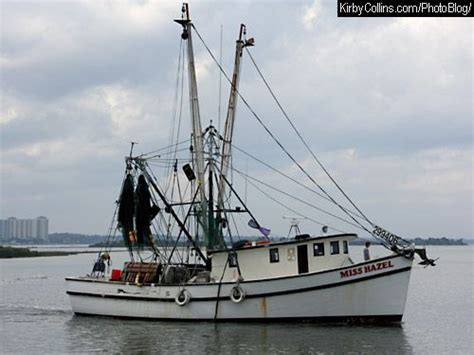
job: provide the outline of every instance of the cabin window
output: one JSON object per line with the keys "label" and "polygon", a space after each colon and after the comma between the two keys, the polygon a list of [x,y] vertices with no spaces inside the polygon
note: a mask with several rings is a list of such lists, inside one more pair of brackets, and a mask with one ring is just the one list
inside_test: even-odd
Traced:
{"label": "cabin window", "polygon": [[270,263],[274,263],[279,262],[279,249],[277,248],[273,248],[269,250],[270,262]]}
{"label": "cabin window", "polygon": [[348,254],[348,243],[345,239],[343,242],[343,252],[344,254]]}
{"label": "cabin window", "polygon": [[339,254],[340,253],[339,246],[339,241],[332,241],[334,242],[330,242],[330,249],[331,255]]}
{"label": "cabin window", "polygon": [[323,256],[324,254],[324,243],[314,243],[313,246],[313,255],[316,256]]}
{"label": "cabin window", "polygon": [[237,261],[237,254],[234,252],[228,254],[228,261],[229,267],[237,267],[238,262]]}

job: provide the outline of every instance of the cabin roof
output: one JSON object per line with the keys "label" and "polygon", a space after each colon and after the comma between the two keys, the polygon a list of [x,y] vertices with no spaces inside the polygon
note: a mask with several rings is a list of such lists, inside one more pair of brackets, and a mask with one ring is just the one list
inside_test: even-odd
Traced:
{"label": "cabin roof", "polygon": [[232,250],[245,250],[261,248],[270,247],[276,247],[284,245],[294,244],[298,244],[315,241],[330,239],[338,239],[343,238],[352,240],[358,238],[357,234],[353,233],[347,233],[343,234],[335,234],[331,235],[317,236],[301,239],[294,239],[279,241],[271,241],[270,243],[264,244],[247,246],[243,246],[238,248],[231,248],[233,247],[222,249],[212,250],[208,250],[206,254],[213,254],[225,252],[228,252]]}

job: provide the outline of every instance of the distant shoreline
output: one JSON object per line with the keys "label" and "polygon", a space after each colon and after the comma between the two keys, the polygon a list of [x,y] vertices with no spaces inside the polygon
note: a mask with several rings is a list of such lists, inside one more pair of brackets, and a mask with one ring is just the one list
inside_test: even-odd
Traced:
{"label": "distant shoreline", "polygon": [[[48,239],[3,239],[0,235],[0,244],[12,246],[19,245],[19,246],[32,245],[88,245],[91,247],[103,247],[107,244],[113,247],[125,247],[125,246],[122,240],[116,237],[114,241],[107,243],[107,236],[95,235],[87,235],[71,233],[56,233],[48,235]],[[474,244],[474,239],[458,238],[448,238],[444,237],[438,238],[428,237],[430,238],[420,238],[408,239],[408,241],[420,246],[427,245],[446,245],[444,246],[454,245],[465,246]],[[370,241],[374,245],[378,244],[378,241],[368,238],[360,238],[351,242],[352,245],[363,245],[366,241]],[[256,240],[260,238],[256,236],[243,236],[239,239]],[[277,241],[286,239],[286,238],[275,236],[270,239]],[[185,245],[186,243],[182,241],[178,242],[178,246]],[[169,240],[168,246],[173,245],[174,241]],[[157,241],[159,246],[163,246],[163,242]]]}
{"label": "distant shoreline", "polygon": [[[466,246],[474,243],[473,240],[469,243],[462,239],[452,239],[442,237],[444,238],[423,238],[407,239],[408,242],[413,243],[418,246],[434,246],[438,245],[441,246]],[[350,245],[364,245],[367,240],[373,244],[381,244],[374,240],[358,239],[351,241]]]}
{"label": "distant shoreline", "polygon": [[31,250],[30,247],[20,247],[4,246],[0,245],[0,259],[24,258],[39,257],[61,256],[76,255],[76,254],[91,253],[91,251],[43,251]]}
{"label": "distant shoreline", "polygon": [[[423,246],[425,245],[430,246],[434,246],[438,245],[443,246],[465,246],[470,245],[462,239],[435,238],[430,238],[426,239],[420,238],[414,239],[408,239],[408,241],[414,243],[418,246]],[[89,245],[89,247],[126,247],[124,242],[120,240],[107,243],[105,242],[101,242]],[[351,245],[364,245],[368,241],[375,245],[380,243],[374,240],[367,240],[359,238],[350,242]],[[178,242],[177,247],[187,245],[183,242]],[[165,247],[161,243],[157,243],[159,247]],[[172,246],[175,244],[171,241],[168,246]],[[275,242],[281,239],[273,239]]]}
{"label": "distant shoreline", "polygon": [[[10,242],[8,246],[4,246],[0,245],[0,259],[26,258],[37,257],[62,256],[74,255],[79,254],[95,252],[96,251],[43,251],[31,250],[31,247],[43,245],[43,246],[55,244],[45,244],[25,243],[21,245],[27,244],[29,247],[19,246],[11,246]],[[466,243],[461,239],[433,238],[424,239],[419,238],[407,241],[413,242],[418,246],[466,246],[473,245],[474,241],[470,241],[470,243]],[[81,245],[85,247],[94,248],[105,247],[106,242],[101,242],[89,245],[81,243],[76,244],[72,243],[67,243],[71,245]],[[116,241],[109,244],[108,247],[117,248],[121,248],[125,247],[123,241]],[[358,239],[351,241],[350,245],[359,246],[364,245],[367,240],[363,239]],[[374,245],[378,245],[378,241],[369,241]],[[179,247],[183,243],[178,243]],[[55,243],[56,245],[61,243]]]}
{"label": "distant shoreline", "polygon": [[43,257],[46,256],[65,256],[73,254],[77,254],[77,252],[73,252],[51,251],[40,251],[30,250],[29,248],[19,247],[0,246],[0,259],[17,258]]}

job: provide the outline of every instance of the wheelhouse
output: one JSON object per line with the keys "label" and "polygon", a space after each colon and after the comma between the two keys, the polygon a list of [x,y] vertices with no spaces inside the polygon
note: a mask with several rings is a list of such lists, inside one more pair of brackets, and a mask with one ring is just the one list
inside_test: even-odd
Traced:
{"label": "wheelhouse", "polygon": [[353,263],[349,255],[349,242],[357,238],[357,234],[340,234],[328,236],[307,237],[275,242],[262,241],[256,242],[249,242],[237,248],[209,251],[208,256],[212,261],[211,279],[227,282],[235,281],[239,279],[248,280],[262,279],[310,273],[352,265]]}

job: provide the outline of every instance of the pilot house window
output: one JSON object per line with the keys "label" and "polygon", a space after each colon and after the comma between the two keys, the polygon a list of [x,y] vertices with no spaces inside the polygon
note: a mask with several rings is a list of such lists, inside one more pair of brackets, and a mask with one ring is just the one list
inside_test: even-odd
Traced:
{"label": "pilot house window", "polygon": [[270,262],[270,263],[274,263],[279,262],[279,252],[278,248],[273,248],[269,250]]}
{"label": "pilot house window", "polygon": [[331,255],[339,254],[340,253],[339,246],[339,241],[332,241],[334,242],[330,242],[330,251]]}
{"label": "pilot house window", "polygon": [[345,239],[343,242],[343,252],[344,254],[348,254],[348,243]]}
{"label": "pilot house window", "polygon": [[314,243],[313,246],[313,255],[316,256],[323,256],[324,254],[324,243]]}

